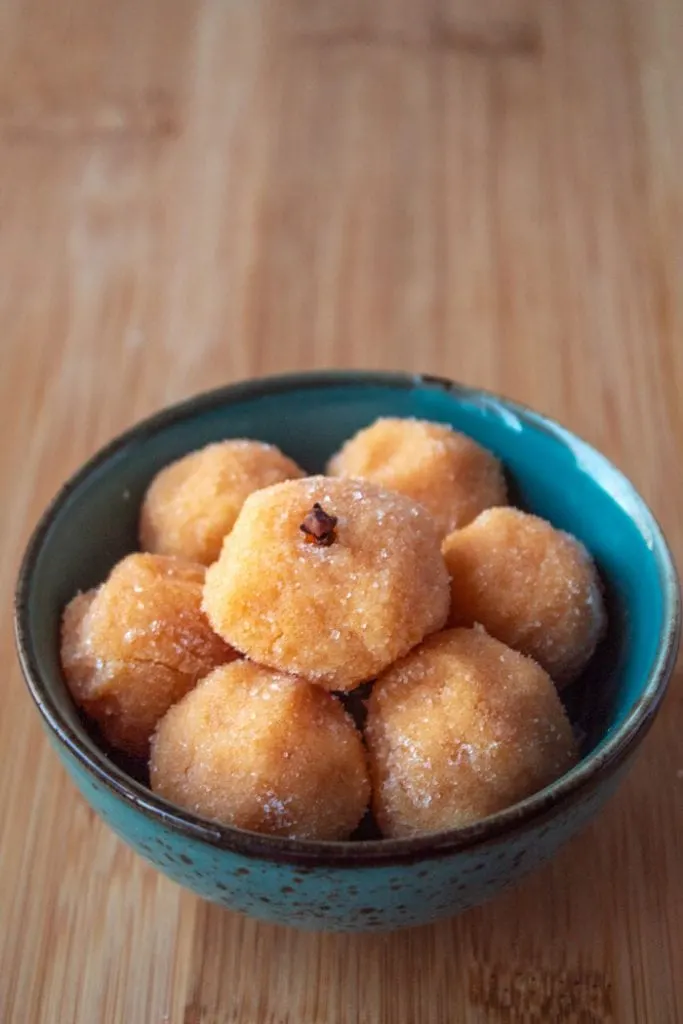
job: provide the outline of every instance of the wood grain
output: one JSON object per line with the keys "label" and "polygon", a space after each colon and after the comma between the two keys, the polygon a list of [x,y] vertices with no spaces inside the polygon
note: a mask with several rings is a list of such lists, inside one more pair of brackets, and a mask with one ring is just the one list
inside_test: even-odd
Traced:
{"label": "wood grain", "polygon": [[0,653],[7,667],[0,720],[0,1020],[13,1024],[271,1024],[593,1022],[672,1024],[683,1020],[683,684],[680,671],[635,770],[604,815],[549,866],[495,903],[431,928],[387,936],[315,936],[259,925],[202,903],[154,873],[108,832],[77,797],[41,734],[12,653],[10,598],[20,552],[34,520],[64,477],[113,433],[166,402],[219,382],[262,373],[327,366],[423,369],[497,389],[552,414],[599,446],[635,480],[660,518],[680,563],[683,556],[683,104],[683,12],[676,0],[431,0],[250,0],[71,0],[7,0],[0,4],[0,508]]}

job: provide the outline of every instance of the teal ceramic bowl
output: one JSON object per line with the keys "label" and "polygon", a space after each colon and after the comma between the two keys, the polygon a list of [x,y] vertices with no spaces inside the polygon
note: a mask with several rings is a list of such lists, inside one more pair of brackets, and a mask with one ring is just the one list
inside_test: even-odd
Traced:
{"label": "teal ceramic bowl", "polygon": [[[16,601],[16,634],[21,665],[50,740],[83,796],[123,840],[175,881],[226,907],[283,924],[337,930],[377,930],[424,923],[477,904],[544,861],[593,816],[618,785],[655,716],[674,664],[679,637],[679,593],[671,557],[654,517],[628,481],[599,453],[558,425],[507,400],[431,377],[392,374],[327,372],[275,378],[229,386],[170,408],[133,428],[96,455],[65,486],[44,515],[29,544],[19,578]],[[218,825],[184,812],[152,794],[140,773],[116,760],[90,734],[71,701],[60,671],[58,638],[61,609],[74,593],[99,583],[117,559],[136,547],[137,511],[151,477],[171,460],[216,439],[244,435],[275,443],[311,472],[321,471],[326,459],[346,438],[381,415],[422,418],[449,423],[499,454],[508,469],[516,502],[577,535],[594,555],[603,578],[610,615],[609,632],[587,671],[566,696],[567,708],[582,742],[582,761],[558,782],[521,803],[472,826],[414,839],[324,843],[268,837]]]}

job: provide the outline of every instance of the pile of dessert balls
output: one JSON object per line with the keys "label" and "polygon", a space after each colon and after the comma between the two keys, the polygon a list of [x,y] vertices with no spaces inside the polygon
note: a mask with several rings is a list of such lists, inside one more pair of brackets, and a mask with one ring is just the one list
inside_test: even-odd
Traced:
{"label": "pile of dessert balls", "polygon": [[[594,650],[606,622],[601,590],[592,558],[576,539],[537,517],[508,506],[503,467],[489,451],[444,424],[386,417],[359,432],[330,460],[326,475],[310,476],[275,447],[251,440],[225,440],[187,455],[162,470],[151,483],[141,508],[139,533],[142,552],[125,556],[99,588],[76,595],[64,611],[61,654],[66,681],[76,702],[112,747],[148,761],[152,791],[198,816],[252,831],[315,840],[348,840],[370,807],[383,837],[406,837],[466,825],[522,800],[564,774],[577,761],[577,746],[558,692],[578,677]],[[361,693],[363,714],[352,718],[347,709],[351,692]]]}

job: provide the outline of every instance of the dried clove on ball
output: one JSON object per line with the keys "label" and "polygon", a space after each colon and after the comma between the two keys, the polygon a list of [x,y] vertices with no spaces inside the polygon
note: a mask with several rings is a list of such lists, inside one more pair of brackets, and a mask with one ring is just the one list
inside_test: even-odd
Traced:
{"label": "dried clove on ball", "polygon": [[332,516],[325,512],[320,503],[316,502],[301,524],[300,529],[306,536],[306,541],[321,546],[330,546],[336,539],[336,527],[338,520],[336,516]]}

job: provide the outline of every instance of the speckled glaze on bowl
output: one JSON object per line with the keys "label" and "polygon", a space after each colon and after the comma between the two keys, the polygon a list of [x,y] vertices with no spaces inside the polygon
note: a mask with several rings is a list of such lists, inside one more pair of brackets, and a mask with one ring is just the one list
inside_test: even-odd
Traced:
{"label": "speckled glaze on bowl", "polygon": [[[386,929],[424,923],[481,902],[548,858],[597,811],[617,786],[654,717],[672,671],[678,645],[680,613],[678,586],[671,556],[653,516],[628,481],[599,453],[558,425],[514,403],[437,378],[394,374],[327,372],[267,379],[230,386],[167,409],[122,435],[94,457],[63,488],[45,514],[30,541],[19,576],[15,610],[18,649],[23,671],[52,743],[81,792],[100,816],[135,850],[176,881],[229,908],[284,924],[336,930]],[[510,472],[515,501],[579,536],[593,553],[603,576],[610,613],[609,633],[584,677],[566,695],[569,713],[584,742],[582,762],[555,784],[514,807],[469,827],[410,840],[316,843],[261,836],[203,821],[159,799],[109,757],[86,730],[65,688],[59,667],[58,634],[61,609],[73,593],[99,583],[116,560],[135,547],[137,512],[143,492],[154,473],[174,458],[221,437],[246,436],[272,442],[312,472],[321,471],[326,459],[348,436],[381,415],[412,416],[450,423],[498,453]]]}

